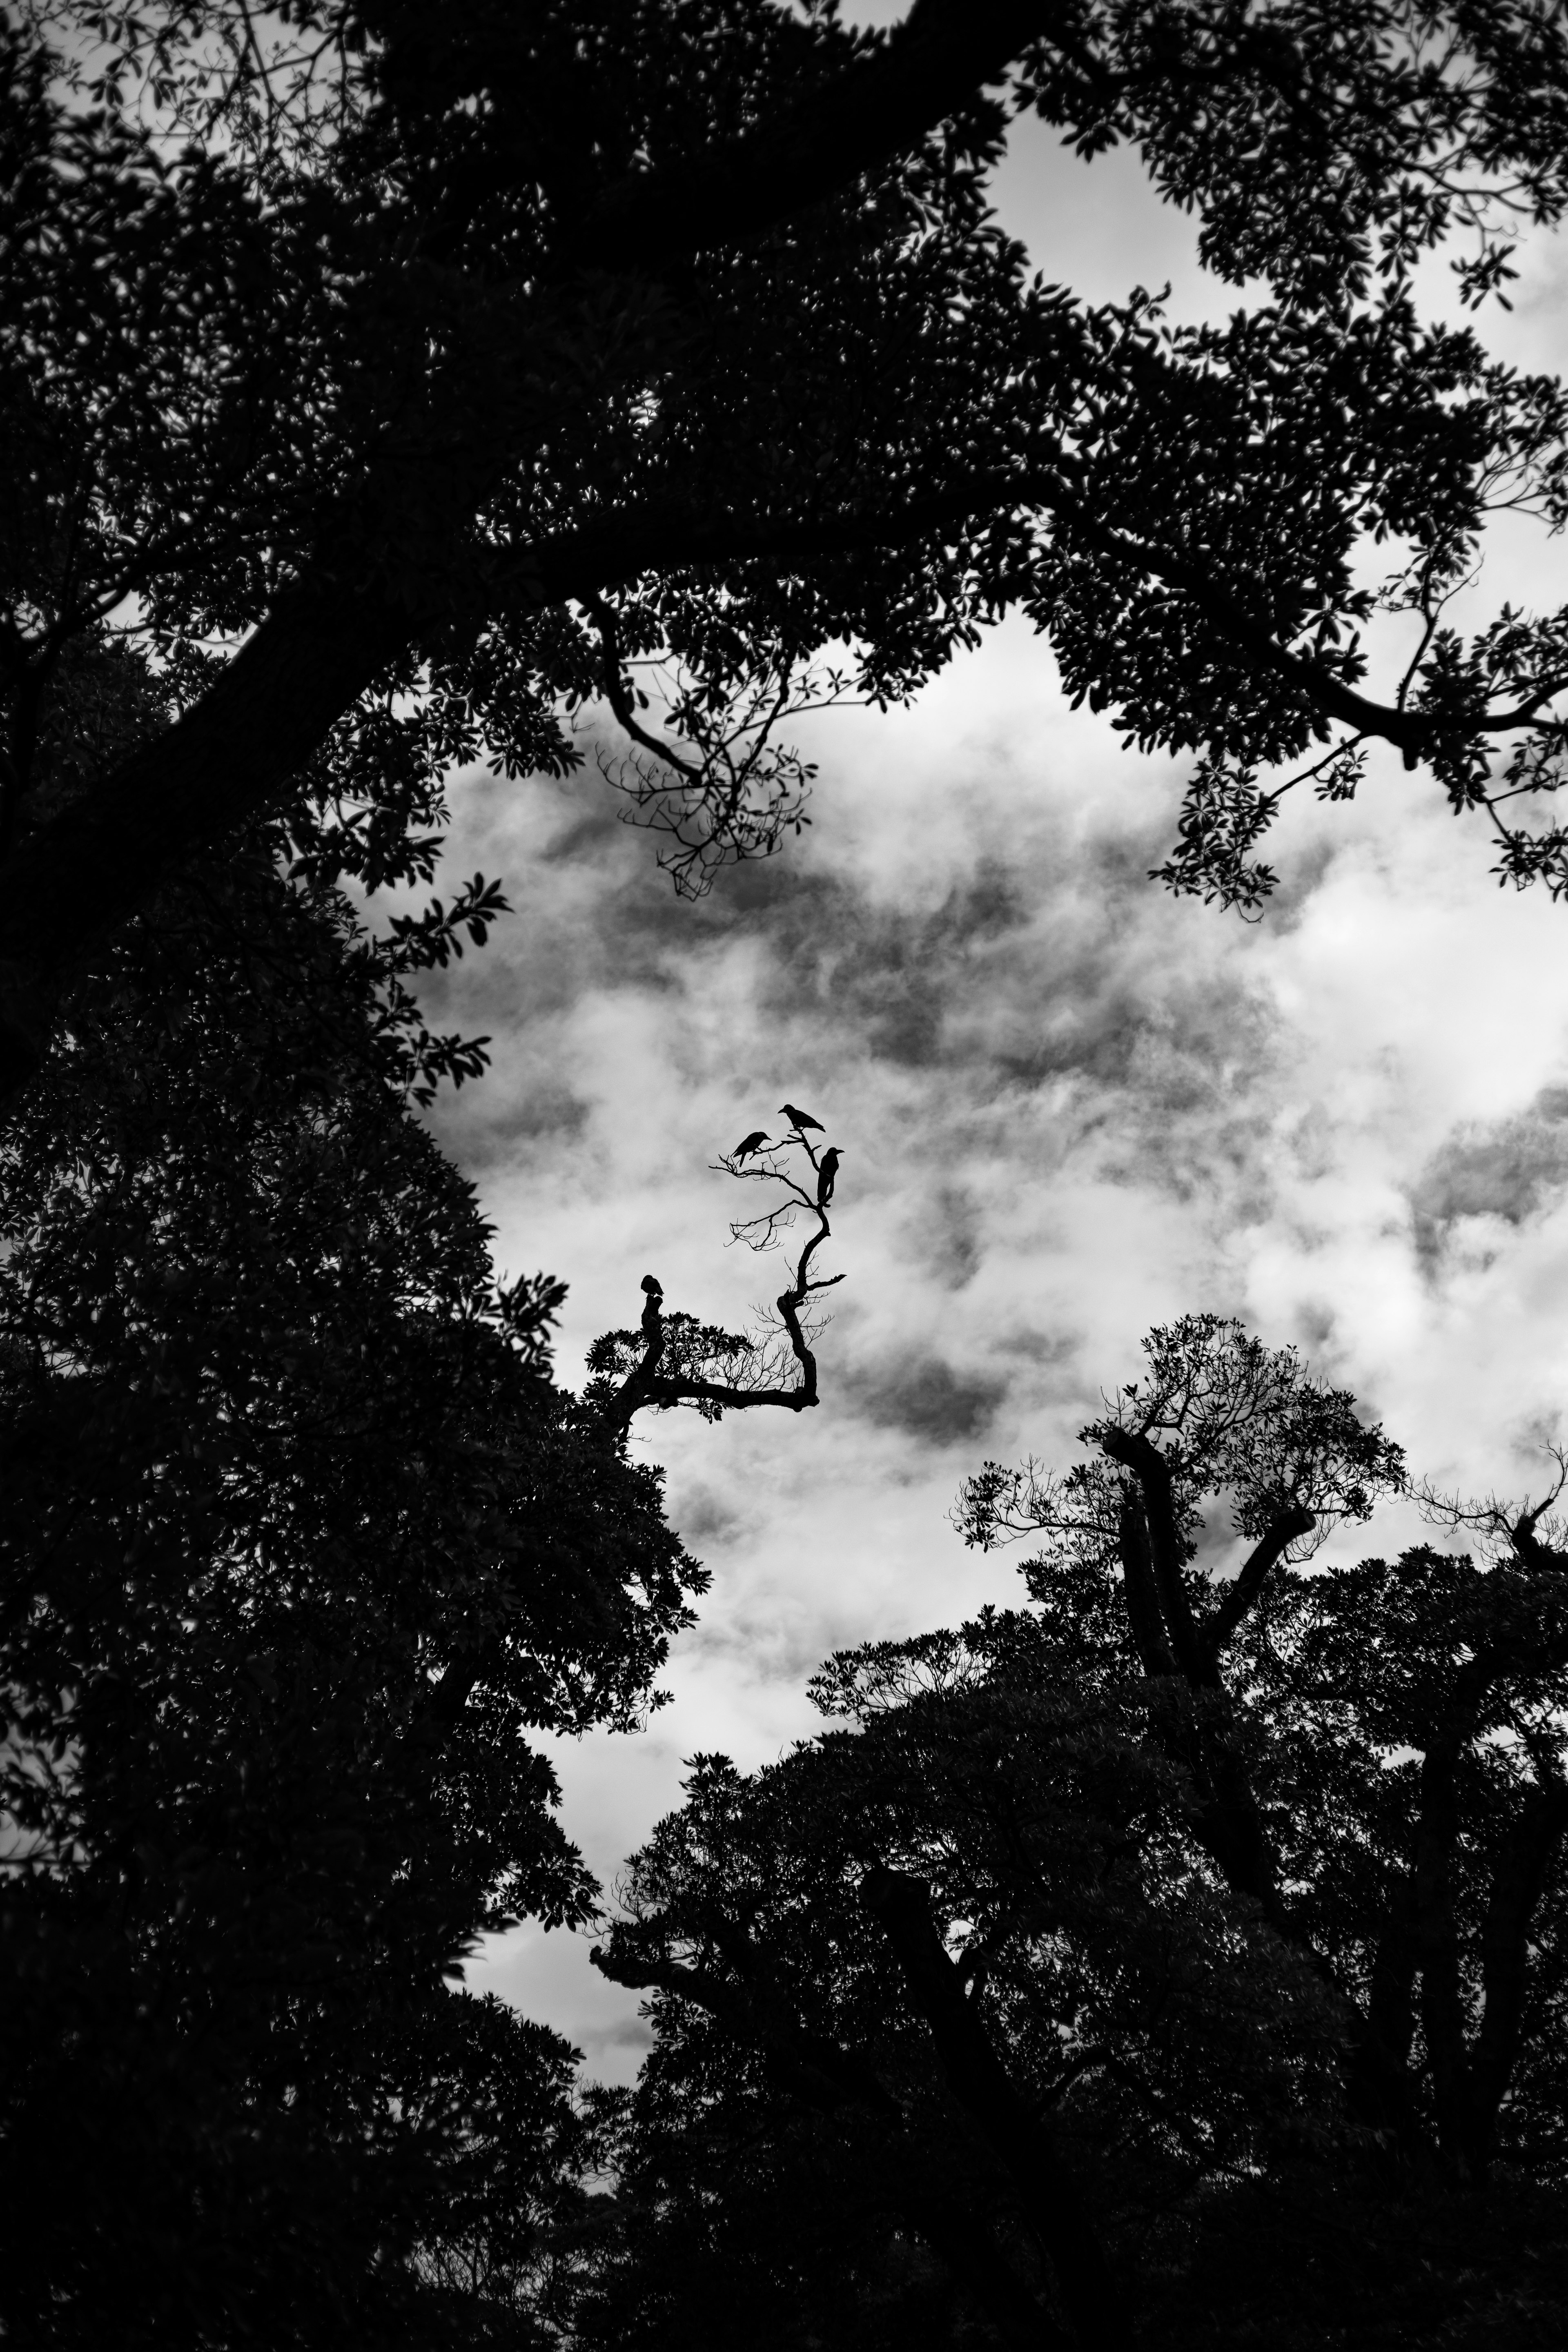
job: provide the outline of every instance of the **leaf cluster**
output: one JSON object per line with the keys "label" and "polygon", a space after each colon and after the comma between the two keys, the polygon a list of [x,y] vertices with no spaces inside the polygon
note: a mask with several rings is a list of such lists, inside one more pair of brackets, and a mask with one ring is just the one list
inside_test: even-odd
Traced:
{"label": "leaf cluster", "polygon": [[552,1384],[548,1338],[563,1286],[542,1276],[499,1286],[474,1194],[408,1112],[375,974],[336,901],[287,884],[265,845],[171,893],[72,997],[47,1072],[0,1144],[0,1706],[1,2174],[16,2231],[3,2303],[23,2340],[219,2345],[267,2333],[288,2343],[527,2341],[550,2291],[549,2231],[585,2227],[599,2127],[576,2113],[564,2044],[446,1983],[478,1935],[525,1915],[557,1923],[588,1916],[595,1885],[557,1821],[555,1778],[528,1735],[639,1720],[668,1643],[704,1580],[663,1521],[658,1473],[625,1461],[591,1413]]}

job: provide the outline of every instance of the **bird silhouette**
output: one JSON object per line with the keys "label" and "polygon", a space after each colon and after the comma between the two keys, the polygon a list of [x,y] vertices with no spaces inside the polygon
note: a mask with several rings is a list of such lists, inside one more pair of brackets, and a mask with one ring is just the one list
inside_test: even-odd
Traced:
{"label": "bird silhouette", "polygon": [[825,1209],[832,1202],[841,1154],[837,1147],[831,1147],[824,1152],[819,1167],[817,1192],[817,1204]]}
{"label": "bird silhouette", "polygon": [[641,1287],[644,1292],[654,1297],[663,1297],[662,1286],[657,1278],[646,1274],[641,1279]]}
{"label": "bird silhouette", "polygon": [[788,1117],[797,1130],[811,1129],[823,1132],[821,1123],[792,1104],[787,1102],[780,1107],[781,1114]]}
{"label": "bird silhouette", "polygon": [[765,1131],[754,1130],[735,1147],[731,1157],[738,1161],[755,1152],[768,1140]]}

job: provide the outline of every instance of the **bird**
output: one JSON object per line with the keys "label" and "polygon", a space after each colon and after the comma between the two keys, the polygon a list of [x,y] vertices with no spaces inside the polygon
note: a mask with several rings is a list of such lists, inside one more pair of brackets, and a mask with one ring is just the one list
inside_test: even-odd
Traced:
{"label": "bird", "polygon": [[731,1156],[734,1160],[739,1160],[756,1152],[768,1139],[765,1131],[754,1130],[735,1147]]}
{"label": "bird", "polygon": [[661,1283],[650,1275],[645,1275],[641,1279],[641,1289],[652,1297],[662,1297],[663,1292]]}
{"label": "bird", "polygon": [[821,1122],[787,1102],[780,1107],[781,1114],[788,1117],[797,1130],[811,1129],[823,1132]]}
{"label": "bird", "polygon": [[830,1147],[824,1153],[819,1166],[817,1193],[818,1207],[826,1208],[832,1201],[841,1155],[837,1147]]}

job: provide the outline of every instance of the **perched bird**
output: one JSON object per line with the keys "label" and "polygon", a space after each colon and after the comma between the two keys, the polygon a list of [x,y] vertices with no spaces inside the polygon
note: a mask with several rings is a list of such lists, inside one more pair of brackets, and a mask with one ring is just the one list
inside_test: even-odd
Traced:
{"label": "perched bird", "polygon": [[738,1161],[756,1152],[768,1139],[764,1130],[754,1130],[735,1147],[731,1157]]}
{"label": "perched bird", "polygon": [[821,1123],[794,1106],[786,1102],[780,1107],[781,1115],[788,1116],[796,1130],[811,1129],[823,1132]]}
{"label": "perched bird", "polygon": [[825,1209],[832,1201],[841,1153],[837,1147],[831,1147],[823,1153],[818,1171],[817,1204]]}
{"label": "perched bird", "polygon": [[656,1277],[647,1275],[641,1278],[641,1287],[644,1292],[655,1297],[661,1297],[663,1294],[662,1286]]}

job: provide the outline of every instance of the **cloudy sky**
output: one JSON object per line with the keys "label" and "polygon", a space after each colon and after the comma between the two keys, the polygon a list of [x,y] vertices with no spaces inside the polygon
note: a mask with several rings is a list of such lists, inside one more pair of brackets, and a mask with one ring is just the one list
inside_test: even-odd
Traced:
{"label": "cloudy sky", "polygon": [[[442,992],[434,1009],[495,1039],[492,1073],[439,1108],[439,1133],[479,1186],[508,1272],[543,1266],[571,1280],[559,1364],[571,1381],[595,1333],[635,1319],[643,1272],[659,1276],[670,1304],[733,1325],[779,1286],[775,1265],[725,1245],[733,1189],[709,1163],[787,1097],[813,1110],[843,1150],[832,1271],[842,1271],[816,1414],[643,1419],[636,1443],[668,1469],[671,1517],[714,1577],[700,1626],[679,1644],[665,1679],[672,1700],[642,1736],[558,1744],[567,1824],[605,1881],[678,1795],[682,1759],[715,1748],[754,1765],[813,1727],[803,1683],[832,1648],[954,1620],[1017,1591],[1013,1561],[966,1553],[946,1518],[960,1477],[986,1456],[1067,1458],[1101,1387],[1131,1376],[1149,1325],[1199,1307],[1241,1316],[1273,1345],[1295,1340],[1404,1440],[1415,1466],[1466,1490],[1527,1488],[1568,1391],[1568,908],[1497,890],[1481,832],[1448,818],[1429,782],[1384,765],[1352,808],[1293,810],[1278,845],[1289,887],[1259,926],[1165,898],[1143,877],[1171,841],[1181,771],[1122,752],[1105,722],[1067,709],[1043,645],[1009,625],[900,714],[823,714],[797,730],[821,765],[811,834],[773,864],[730,874],[700,906],[681,904],[594,772],[566,786],[468,780],[455,793],[450,874],[501,874],[517,912]],[[1231,300],[1199,279],[1186,222],[1157,205],[1122,158],[1082,167],[1030,130],[999,175],[998,205],[1042,268],[1097,299],[1168,279],[1185,315]],[[526,1929],[489,1948],[468,1974],[572,2034],[596,2074],[626,2079],[646,2042],[634,1999],[593,1975],[584,1941]],[[1563,363],[1562,256],[1532,247],[1498,347],[1530,366]],[[1488,594],[1562,603],[1563,550],[1511,539],[1491,559]],[[1371,1531],[1382,1549],[1415,1532],[1394,1510]]]}

